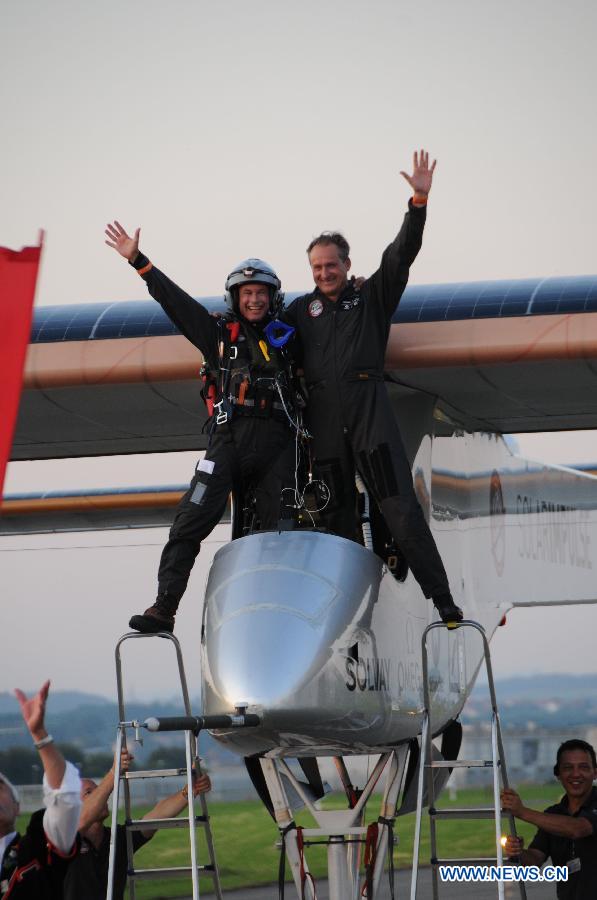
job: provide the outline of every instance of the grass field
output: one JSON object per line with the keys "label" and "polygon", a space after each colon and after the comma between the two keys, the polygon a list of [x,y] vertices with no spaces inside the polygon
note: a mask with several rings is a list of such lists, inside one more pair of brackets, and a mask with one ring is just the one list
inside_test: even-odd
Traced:
{"label": "grass field", "polygon": [[[275,825],[260,803],[256,802],[210,803],[210,813],[218,864],[224,890],[276,882],[279,853],[275,846],[278,836]],[[450,821],[438,822],[438,851],[440,855],[453,857],[489,856],[495,851],[493,841],[494,825],[492,820]],[[189,865],[188,833],[183,829],[161,831],[135,855],[136,867],[155,867]],[[190,879],[182,878],[137,883],[136,895],[143,900],[191,896]],[[397,818],[395,830],[399,840],[393,856],[397,867],[409,867],[411,862],[414,828],[414,814]],[[529,786],[520,790],[524,800],[531,807],[542,809],[561,796],[561,788],[556,784],[548,786]],[[492,806],[491,790],[469,790],[460,790],[454,800],[449,800],[447,792],[442,796],[441,806]],[[325,848],[313,847],[306,852],[309,867],[316,878],[326,875]],[[429,829],[424,818],[420,861],[424,864],[429,860]],[[374,820],[379,808],[379,798],[374,797],[369,804],[367,822]],[[533,827],[520,823],[519,831],[528,841],[534,832]],[[202,833],[199,829],[199,862],[206,862]],[[306,826],[313,825],[309,815],[298,813],[296,822]],[[211,879],[201,879],[201,893],[208,891]],[[339,797],[325,803],[331,807],[344,805]],[[27,816],[21,816],[17,826],[21,830],[26,827]],[[139,818],[147,809],[136,809],[134,815]]]}

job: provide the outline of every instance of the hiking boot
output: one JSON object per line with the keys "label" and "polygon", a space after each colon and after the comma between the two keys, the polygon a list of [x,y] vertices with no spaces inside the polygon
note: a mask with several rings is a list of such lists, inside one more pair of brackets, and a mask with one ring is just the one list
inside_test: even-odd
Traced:
{"label": "hiking boot", "polygon": [[438,611],[441,619],[445,624],[458,623],[464,619],[462,610],[456,606],[450,593],[448,593],[433,598],[433,604]]}
{"label": "hiking boot", "polygon": [[173,633],[174,628],[175,614],[179,603],[167,597],[158,595],[155,604],[147,609],[140,615],[133,615],[129,622],[129,627],[141,633],[149,634],[163,632]]}

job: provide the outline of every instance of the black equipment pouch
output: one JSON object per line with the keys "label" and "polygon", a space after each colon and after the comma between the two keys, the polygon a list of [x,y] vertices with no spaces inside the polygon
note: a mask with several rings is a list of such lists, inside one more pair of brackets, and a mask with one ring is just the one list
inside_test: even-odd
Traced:
{"label": "black equipment pouch", "polygon": [[258,418],[269,418],[272,413],[272,405],[274,398],[274,392],[270,386],[261,386],[258,383],[254,390],[254,416]]}

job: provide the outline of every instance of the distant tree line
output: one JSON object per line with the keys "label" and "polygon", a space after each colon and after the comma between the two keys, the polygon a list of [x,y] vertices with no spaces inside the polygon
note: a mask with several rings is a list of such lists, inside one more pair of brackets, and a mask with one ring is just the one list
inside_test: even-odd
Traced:
{"label": "distant tree line", "polygon": [[[42,770],[38,752],[29,746],[23,747],[15,746],[0,751],[0,769],[14,784],[40,784],[42,780]],[[112,766],[113,756],[105,752],[87,752],[77,744],[59,741],[58,745],[65,758],[73,763],[85,777],[102,778]],[[147,769],[164,768],[181,768],[186,765],[184,748],[164,746],[154,750],[144,762],[142,767]],[[137,764],[133,763],[131,769],[140,768]]]}

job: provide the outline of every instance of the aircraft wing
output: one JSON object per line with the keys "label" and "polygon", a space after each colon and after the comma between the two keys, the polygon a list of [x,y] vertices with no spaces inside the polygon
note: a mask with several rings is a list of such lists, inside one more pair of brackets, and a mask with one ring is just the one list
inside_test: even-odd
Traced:
{"label": "aircraft wing", "polygon": [[[4,496],[0,505],[0,535],[17,535],[127,528],[170,527],[178,503],[189,487],[187,483],[161,486],[152,485],[80,490],[54,490],[43,492],[11,493]],[[231,506],[230,501],[220,522],[229,524],[231,520]]]}
{"label": "aircraft wing", "polygon": [[[448,428],[502,432],[541,431],[597,427],[597,276],[568,277],[413,286],[407,288],[393,319],[386,357],[386,371],[396,403],[412,390],[425,392],[437,399],[438,413]],[[179,332],[153,300],[38,308],[36,312],[12,457],[16,460],[198,449],[206,447],[205,416],[198,375],[202,356]],[[204,297],[201,302],[213,311],[225,311],[222,300]]]}

